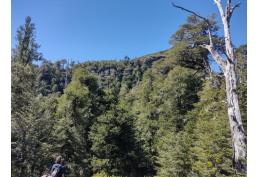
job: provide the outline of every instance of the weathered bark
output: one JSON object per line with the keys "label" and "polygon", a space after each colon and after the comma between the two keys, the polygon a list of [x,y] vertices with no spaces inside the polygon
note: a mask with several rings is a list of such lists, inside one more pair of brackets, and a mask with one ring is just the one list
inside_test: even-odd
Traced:
{"label": "weathered bark", "polygon": [[207,46],[203,46],[208,49],[213,58],[218,64],[222,70],[224,74],[226,85],[227,105],[228,111],[228,115],[230,126],[232,140],[233,154],[233,163],[234,167],[240,171],[246,172],[246,158],[247,154],[246,147],[246,135],[243,126],[240,111],[237,92],[237,82],[235,66],[236,60],[234,57],[234,54],[233,50],[231,50],[233,53],[228,53],[228,56],[233,56],[233,57],[228,59],[227,61],[221,60],[221,58],[219,54],[215,51],[214,50],[212,46],[208,45]]}
{"label": "weathered bark", "polygon": [[246,158],[247,154],[246,149],[246,135],[243,126],[241,118],[240,110],[238,101],[237,88],[237,82],[234,64],[228,62],[225,68],[224,74],[226,83],[227,104],[228,108],[228,114],[231,131],[232,140],[233,152],[233,165],[238,169],[245,172],[246,170]]}
{"label": "weathered bark", "polygon": [[231,0],[227,0],[226,8],[224,13],[222,5],[221,0],[214,0],[219,10],[224,29],[224,36],[227,59],[226,65],[223,70],[225,78],[226,84],[227,103],[228,109],[228,114],[231,132],[233,151],[233,164],[238,170],[246,172],[246,158],[247,154],[246,147],[246,135],[243,126],[240,111],[238,100],[237,89],[237,81],[235,67],[237,60],[235,56],[231,38],[230,29],[230,20],[233,12],[236,7],[239,6],[238,4],[232,7],[231,4]]}

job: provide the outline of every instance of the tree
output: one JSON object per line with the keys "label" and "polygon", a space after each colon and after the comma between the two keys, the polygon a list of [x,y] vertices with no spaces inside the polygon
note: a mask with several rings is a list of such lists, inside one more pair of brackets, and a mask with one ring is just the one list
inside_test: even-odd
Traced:
{"label": "tree", "polygon": [[209,38],[209,42],[204,44],[200,44],[198,45],[208,50],[212,57],[220,67],[224,75],[225,80],[226,84],[227,106],[228,110],[228,115],[230,126],[232,138],[233,154],[233,165],[241,171],[246,171],[246,158],[247,154],[246,147],[246,134],[242,122],[239,105],[237,90],[236,66],[237,60],[232,43],[230,29],[230,22],[232,15],[234,11],[240,4],[232,5],[231,0],[227,0],[226,7],[224,11],[221,0],[214,0],[214,2],[218,8],[223,25],[224,31],[224,45],[225,51],[224,55],[218,52],[214,44],[213,37],[211,29],[211,25],[208,19],[205,18],[190,10],[184,8],[180,6],[173,4],[173,6],[182,10],[186,11],[203,20],[208,25],[207,34]]}
{"label": "tree", "polygon": [[243,174],[238,174],[232,166],[232,154],[230,131],[227,127],[228,127],[227,115],[226,102],[226,95],[224,91],[225,87],[225,82],[220,77],[213,76],[213,78],[205,81],[203,88],[198,94],[200,95],[200,101],[194,105],[195,107],[188,115],[190,122],[193,126],[192,127],[188,126],[187,131],[192,131],[191,135],[192,143],[190,150],[191,156],[191,165],[193,176],[246,176]]}
{"label": "tree", "polygon": [[35,93],[33,90],[35,82],[35,75],[33,75],[34,70],[32,66],[26,65],[16,62],[12,62],[12,88],[11,99],[12,103],[11,122],[12,122],[11,126],[12,156],[12,173],[16,176],[20,177],[24,174],[27,174],[26,167],[27,163],[27,159],[29,154],[27,150],[30,140],[27,136],[29,128],[31,121],[31,114],[33,107],[33,98],[35,97]]}
{"label": "tree", "polygon": [[190,150],[192,138],[192,132],[186,131],[186,127],[189,121],[188,114],[194,108],[194,104],[199,101],[198,92],[201,88],[202,84],[203,76],[202,74],[197,74],[195,70],[183,67],[176,66],[169,72],[159,92],[160,92],[162,103],[158,108],[160,113],[159,123],[158,148],[158,163],[159,161],[158,174],[160,176],[176,176],[181,177],[190,176],[191,170],[191,155]]}
{"label": "tree", "polygon": [[67,87],[64,91],[64,94],[59,98],[57,112],[58,123],[55,126],[55,131],[54,136],[56,140],[56,152],[63,154],[68,161],[70,166],[69,173],[73,176],[80,175],[81,172],[85,176],[90,176],[92,172],[91,167],[91,143],[89,139],[89,135],[90,129],[93,124],[98,116],[105,110],[105,106],[103,96],[103,92],[98,86],[97,79],[82,68],[79,67],[74,70],[71,83]]}
{"label": "tree", "polygon": [[33,23],[31,23],[31,17],[27,16],[29,17],[26,17],[24,26],[20,26],[18,30],[17,31],[17,36],[18,44],[14,50],[13,49],[13,54],[12,56],[13,60],[24,64],[32,64],[33,61],[38,61],[42,59],[42,54],[37,51],[40,46],[36,43],[35,38],[35,24]]}
{"label": "tree", "polygon": [[[156,93],[154,83],[156,79],[154,74],[151,69],[144,74],[142,82],[134,93],[136,98],[130,106],[128,106],[128,110],[130,110],[137,117],[135,125],[136,127],[136,135],[138,140],[140,140],[141,146],[143,150],[146,161],[142,165],[147,169],[148,175],[152,176],[156,174],[156,169],[155,169],[157,158],[157,132],[159,128],[158,122],[159,118],[158,110],[157,109],[158,105],[156,103],[155,99],[153,98]],[[127,97],[126,104],[130,104],[130,98]]]}
{"label": "tree", "polygon": [[65,88],[71,80],[71,72],[73,64],[74,63],[69,63],[67,60],[63,59],[64,60],[57,61],[53,63],[51,61],[45,60],[44,60],[38,68],[39,72],[37,75],[37,92],[38,92],[45,96],[52,93],[63,93],[63,92]]}
{"label": "tree", "polygon": [[[132,90],[127,96],[125,100],[128,109],[136,118],[136,130],[137,138],[141,144],[146,159],[145,166],[148,170],[148,175],[156,175],[157,171],[159,176],[173,176],[178,175],[183,176],[188,173],[191,169],[188,163],[189,159],[187,140],[182,140],[182,137],[190,136],[182,132],[187,121],[186,113],[194,108],[193,104],[198,101],[198,97],[197,92],[200,90],[203,77],[203,74],[197,72],[197,70],[179,66],[176,63],[171,66],[165,61],[161,62],[157,63],[150,69],[145,72],[142,80],[137,87]],[[165,66],[170,67],[169,72],[165,73],[159,70]],[[170,61],[170,58],[165,59]]]}
{"label": "tree", "polygon": [[[195,69],[199,71],[204,71],[208,74],[212,71],[209,65],[210,61],[208,56],[209,52],[205,49],[197,45],[207,43],[209,40],[207,36],[208,25],[195,16],[189,16],[187,19],[187,23],[182,25],[170,39],[170,44],[174,46],[171,51],[171,55],[177,64],[184,67]],[[217,32],[218,28],[215,20],[215,16],[213,14],[209,19],[209,24],[211,24],[210,31]],[[218,37],[218,36],[214,36],[216,47],[222,42]]]}
{"label": "tree", "polygon": [[159,154],[158,159],[159,163],[158,172],[158,176],[162,177],[165,176],[182,177],[188,177],[191,171],[191,163],[189,135],[182,131],[178,133],[177,133],[170,131],[165,134],[160,138],[159,143]]}
{"label": "tree", "polygon": [[137,176],[139,155],[135,136],[134,121],[134,117],[128,114],[128,112],[120,108],[115,107],[108,111],[104,114],[97,118],[97,120],[91,129],[90,137],[92,144],[92,150],[94,154],[92,164],[93,162],[94,171],[99,172],[104,171],[107,175],[130,176]]}
{"label": "tree", "polygon": [[[164,121],[164,123],[161,127],[167,130],[178,132],[182,131],[187,121],[187,117],[186,116],[187,112],[194,108],[193,104],[199,101],[199,99],[197,94],[201,87],[203,76],[196,74],[195,76],[196,71],[178,66],[174,68],[168,73],[167,77],[164,82],[159,94],[162,95],[162,104],[158,107],[160,107],[162,111],[162,118],[160,122]],[[170,124],[172,127],[168,127]]]}
{"label": "tree", "polygon": [[13,175],[20,177],[21,176],[27,176],[31,175],[33,167],[32,162],[30,156],[30,149],[36,145],[33,141],[34,137],[30,135],[30,131],[34,128],[34,114],[37,108],[35,106],[36,88],[35,90],[36,80],[36,68],[33,64],[33,62],[41,59],[41,55],[37,52],[38,46],[34,39],[35,27],[33,23],[31,23],[31,17],[26,17],[25,25],[20,27],[17,31],[17,36],[18,44],[14,50],[12,57],[12,91],[11,95],[12,107],[11,117],[12,125],[12,171]]}
{"label": "tree", "polygon": [[236,68],[238,85],[238,92],[240,108],[243,124],[245,130],[247,130],[247,45],[241,45],[240,47],[236,49],[237,64]]}

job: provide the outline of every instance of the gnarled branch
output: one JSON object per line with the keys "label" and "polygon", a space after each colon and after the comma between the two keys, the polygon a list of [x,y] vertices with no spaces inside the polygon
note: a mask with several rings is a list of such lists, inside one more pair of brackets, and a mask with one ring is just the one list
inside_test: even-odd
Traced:
{"label": "gnarled branch", "polygon": [[185,8],[177,5],[172,2],[171,3],[173,7],[178,8],[182,10],[190,13],[200,18],[201,19],[202,19],[209,24],[209,23],[208,19],[200,15],[195,12]]}
{"label": "gnarled branch", "polygon": [[230,18],[232,14],[233,11],[232,10],[234,7],[235,10],[236,6],[234,6],[232,9],[231,6],[231,0],[227,0],[226,14],[225,15],[223,9],[222,5],[221,0],[214,0],[215,4],[216,4],[221,16],[222,24],[223,22],[224,32],[225,48],[226,50],[227,60],[232,63],[233,61],[234,63],[236,59],[234,54],[233,47],[231,42],[230,25]]}
{"label": "gnarled branch", "polygon": [[233,6],[231,4],[231,0],[227,0],[226,13],[226,18],[228,23],[230,23],[230,20],[235,9],[241,6],[239,5],[242,3],[239,2]]}
{"label": "gnarled branch", "polygon": [[207,49],[210,53],[212,57],[221,68],[224,72],[224,70],[226,65],[226,63],[221,56],[214,48],[213,46],[209,45],[199,45],[202,47]]}
{"label": "gnarled branch", "polygon": [[231,0],[227,0],[226,11],[226,18],[229,19],[230,19],[231,13]]}
{"label": "gnarled branch", "polygon": [[212,38],[211,30],[211,26],[208,19],[200,15],[193,11],[180,6],[176,5],[172,2],[173,7],[178,8],[189,13],[190,13],[203,20],[207,23],[208,27],[208,33],[210,44],[208,45],[199,45],[202,47],[207,49],[210,53],[216,62],[222,69],[223,70],[224,70],[226,63],[220,55],[214,48],[214,46]]}
{"label": "gnarled branch", "polygon": [[211,26],[210,23],[208,19],[200,15],[193,11],[177,5],[172,2],[171,1],[172,6],[176,8],[178,8],[182,10],[192,14],[197,17],[203,20],[207,23],[208,27],[208,34],[210,42],[210,45],[214,46],[213,45],[211,30]]}
{"label": "gnarled branch", "polygon": [[241,3],[239,2],[236,4],[232,7],[231,6],[230,19],[235,9],[240,7]]}

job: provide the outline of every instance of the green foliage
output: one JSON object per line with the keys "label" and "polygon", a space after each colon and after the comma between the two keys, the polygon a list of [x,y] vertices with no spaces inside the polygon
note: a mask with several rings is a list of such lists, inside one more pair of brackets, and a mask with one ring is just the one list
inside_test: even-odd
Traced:
{"label": "green foliage", "polygon": [[[35,177],[41,175],[45,168],[48,168],[49,163],[52,161],[53,145],[54,140],[53,136],[48,136],[53,133],[53,125],[55,124],[55,120],[53,118],[56,111],[57,99],[57,95],[50,95],[47,97],[37,96],[32,103],[33,105],[30,111],[25,120],[23,119],[18,120],[14,119],[12,125],[16,127],[11,129],[13,130],[12,138],[12,176],[31,176]],[[26,120],[26,127],[20,126],[21,124],[25,123]],[[15,128],[19,126],[19,129]]]}
{"label": "green foliage", "polygon": [[138,161],[137,152],[137,142],[136,144],[134,125],[133,126],[134,121],[133,117],[128,114],[125,110],[116,108],[107,112],[98,118],[91,130],[90,137],[92,143],[92,150],[94,155],[92,162],[94,167],[94,171],[100,172],[101,171],[105,171],[108,175],[129,176],[135,176],[137,169],[137,159]]}
{"label": "green foliage", "polygon": [[[34,164],[38,160],[42,160],[44,163],[46,158],[42,153],[41,149],[45,141],[49,141],[44,138],[44,131],[39,131],[39,129],[44,127],[48,130],[49,127],[45,127],[50,123],[48,115],[52,114],[54,110],[48,107],[46,108],[44,104],[46,100],[45,99],[39,100],[36,91],[36,77],[37,69],[32,63],[40,59],[40,55],[37,51],[38,46],[34,39],[34,26],[31,22],[31,18],[27,16],[25,25],[20,27],[17,33],[18,44],[14,50],[12,57],[12,120],[11,118],[12,124],[12,150],[12,176],[38,176],[43,168],[39,167],[43,163]],[[47,104],[51,104],[52,99],[51,98]],[[50,110],[45,113],[45,108]]]}
{"label": "green foliage", "polygon": [[[154,96],[155,94],[155,87],[154,83],[156,79],[151,69],[144,74],[143,80],[139,86],[134,92],[132,96],[134,99],[131,100],[132,104],[127,109],[132,109],[133,113],[137,117],[135,126],[137,131],[136,134],[138,139],[140,140],[141,146],[145,155],[146,159],[144,163],[145,168],[147,169],[148,173],[152,174],[156,172],[155,168],[157,153],[156,141],[157,141],[156,136],[158,129],[158,112],[156,108],[156,104]],[[131,103],[127,99],[126,102]],[[129,99],[131,98],[126,98]]]}
{"label": "green foliage", "polygon": [[[141,145],[148,160],[146,162],[147,167],[152,174],[156,174],[156,170],[163,171],[169,170],[172,168],[178,168],[172,165],[168,159],[162,159],[161,154],[165,158],[177,158],[165,155],[169,151],[165,148],[168,147],[176,154],[181,153],[170,147],[170,146],[169,142],[164,144],[163,137],[172,137],[171,132],[175,136],[177,136],[177,132],[182,131],[187,120],[186,115],[187,111],[193,109],[193,104],[198,101],[197,92],[200,90],[203,77],[194,70],[181,67],[172,66],[167,74],[160,72],[160,70],[166,62],[159,62],[151,69],[145,72],[143,79],[140,85],[136,87],[125,101],[129,104],[127,109],[132,110],[133,114],[137,117],[136,122],[137,136],[141,141],[142,145]],[[186,169],[182,168],[180,169],[183,171]],[[184,159],[182,154],[182,159]]]}
{"label": "green foliage", "polygon": [[190,175],[189,175],[191,168],[191,157],[189,151],[190,148],[188,135],[183,132],[177,133],[172,132],[168,132],[168,133],[161,137],[159,143],[159,158],[158,158],[160,166],[158,170],[158,176],[175,177],[181,177],[192,176]]}
{"label": "green foliage", "polygon": [[231,138],[227,115],[225,94],[224,89],[225,86],[223,82],[215,78],[210,81],[206,81],[202,91],[200,93],[200,102],[196,103],[196,108],[191,112],[190,116],[195,123],[194,130],[193,128],[194,139],[191,150],[192,156],[192,169],[193,173],[197,176],[239,176],[232,167],[232,155]]}
{"label": "green foliage", "polygon": [[[178,42],[185,42],[191,45],[195,45],[207,43],[209,42],[208,33],[208,25],[206,22],[194,15],[192,15],[187,17],[187,22],[180,27],[171,37],[170,40],[170,44],[174,45]],[[218,27],[215,19],[216,17],[214,13],[209,19],[210,27],[211,32],[217,32],[219,28]]]}
{"label": "green foliage", "polygon": [[64,155],[67,160],[68,158],[70,162],[68,164],[70,171],[70,176],[79,175],[80,171],[83,171],[83,175],[89,176],[91,173],[90,159],[91,153],[90,154],[91,143],[88,138],[89,134],[90,128],[98,115],[105,109],[102,104],[103,98],[102,99],[103,93],[98,87],[97,79],[82,68],[78,67],[74,71],[71,83],[67,87],[64,91],[64,94],[60,97],[58,105],[57,113],[58,121],[55,128],[55,135],[57,146],[57,151]]}
{"label": "green foliage", "polygon": [[37,92],[38,92],[45,96],[46,95],[53,93],[57,93],[58,92],[63,93],[64,90],[67,85],[71,80],[71,69],[73,65],[73,61],[72,63],[70,63],[66,60],[56,61],[58,62],[53,63],[49,61],[45,60],[44,59],[41,65],[40,65],[38,69],[39,74],[37,76]]}
{"label": "green foliage", "polygon": [[174,130],[177,132],[181,131],[187,121],[185,114],[193,108],[193,104],[197,102],[199,98],[198,97],[197,92],[200,90],[203,76],[199,75],[193,70],[180,67],[176,67],[169,72],[167,77],[164,81],[164,83],[161,87],[159,95],[162,95],[162,103],[160,107],[163,113],[162,120],[164,123],[164,127],[167,131],[167,129]]}
{"label": "green foliage", "polygon": [[[205,44],[209,44],[208,29],[208,24],[202,20],[197,17],[193,15],[188,17],[187,22],[180,27],[176,32],[176,33],[171,36],[170,42],[173,46],[172,53],[175,59],[175,62],[180,65],[186,67],[203,71],[207,73],[211,71],[209,58],[208,57],[209,53],[207,49],[200,47],[200,45]],[[219,50],[220,52],[224,52],[223,43],[224,43],[223,39],[214,34],[218,31],[218,27],[215,20],[215,15],[213,15],[209,18],[210,28],[213,35],[213,41],[215,48]]]}
{"label": "green foliage", "polygon": [[180,67],[176,67],[169,72],[167,78],[165,79],[160,91],[162,103],[159,107],[161,116],[159,122],[158,161],[160,166],[158,169],[158,176],[190,176],[191,168],[191,158],[190,154],[191,140],[191,132],[187,132],[186,127],[188,122],[189,117],[187,116],[188,112],[194,108],[193,104],[199,101],[198,95],[197,94],[201,87],[202,81],[202,76],[198,74],[194,75],[194,71],[190,69]]}
{"label": "green foliage", "polygon": [[31,19],[28,15],[28,17],[26,17],[24,26],[20,26],[18,30],[17,31],[17,36],[18,44],[14,50],[13,51],[12,59],[17,62],[19,62],[26,65],[27,64],[32,64],[33,61],[37,61],[42,59],[42,57],[40,53],[37,50],[39,47],[35,40],[35,26],[32,22],[31,24]]}
{"label": "green foliage", "polygon": [[[38,46],[34,40],[35,29],[34,25],[28,17],[24,26],[19,28],[17,35],[18,44],[12,55],[12,177],[18,177],[29,176],[34,177],[39,176],[52,165],[54,156],[58,154],[64,155],[67,172],[66,176],[117,176],[142,177],[146,176],[177,177],[246,176],[243,174],[238,174],[232,166],[232,151],[226,106],[225,86],[220,73],[212,73],[209,68],[208,51],[197,46],[208,42],[207,33],[207,24],[190,15],[187,22],[172,37],[173,48],[132,60],[127,57],[120,61],[109,61],[87,62],[75,65],[64,60],[53,62],[45,60],[37,66],[34,62],[41,59],[41,55],[37,51]],[[238,90],[242,118],[246,129],[246,123],[247,52],[246,45],[236,49],[237,62]],[[217,49],[223,52],[220,47],[223,42],[219,37],[213,35]],[[218,30],[213,16],[210,20],[213,33]]]}
{"label": "green foliage", "polygon": [[236,56],[238,60],[236,69],[238,78],[238,90],[239,102],[241,114],[242,122],[243,120],[244,129],[247,130],[247,45],[243,45],[236,49]]}
{"label": "green foliage", "polygon": [[93,177],[117,177],[113,175],[112,176],[108,175],[104,172],[99,172],[101,173],[97,173],[92,176]]}

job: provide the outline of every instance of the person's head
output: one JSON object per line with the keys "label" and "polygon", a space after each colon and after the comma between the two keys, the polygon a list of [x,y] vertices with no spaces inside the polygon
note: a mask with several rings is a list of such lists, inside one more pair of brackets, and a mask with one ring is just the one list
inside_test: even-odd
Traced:
{"label": "person's head", "polygon": [[65,160],[62,156],[61,160],[61,164],[64,165],[65,164]]}
{"label": "person's head", "polygon": [[62,156],[57,156],[55,160],[55,163],[59,164],[63,163],[64,159],[63,160]]}

